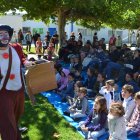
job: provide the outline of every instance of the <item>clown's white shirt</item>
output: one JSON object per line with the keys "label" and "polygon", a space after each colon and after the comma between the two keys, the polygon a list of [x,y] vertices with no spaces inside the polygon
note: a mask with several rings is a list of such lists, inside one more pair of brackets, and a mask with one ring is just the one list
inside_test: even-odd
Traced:
{"label": "clown's white shirt", "polygon": [[[12,63],[10,75],[12,75],[12,77],[15,77],[10,79],[9,77],[6,87],[7,90],[11,90],[15,91],[19,90],[22,86],[21,78],[20,73],[20,60],[18,55],[15,49],[11,47],[12,53]],[[0,50],[0,67],[1,73],[3,77],[0,83],[0,90],[3,86],[3,83],[5,79],[7,73],[9,61],[9,56],[6,60],[3,56],[3,54],[7,54],[8,53],[9,55],[9,48],[5,50]]]}

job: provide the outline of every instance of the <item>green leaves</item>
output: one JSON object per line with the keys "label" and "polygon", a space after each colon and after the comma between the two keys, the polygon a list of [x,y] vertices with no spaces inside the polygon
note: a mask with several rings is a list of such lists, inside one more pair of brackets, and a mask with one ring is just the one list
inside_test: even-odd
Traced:
{"label": "green leaves", "polygon": [[28,12],[27,13],[24,17],[26,19],[39,19],[47,23],[49,23],[50,16],[51,17],[57,17],[59,9],[63,10],[63,15],[67,20],[78,21],[78,23],[85,26],[89,28],[98,28],[103,25],[108,25],[114,28],[132,28],[136,27],[138,20],[140,12],[140,0],[40,0],[42,1],[34,0],[5,0],[1,0],[0,3],[0,13],[4,13],[9,10],[12,10],[14,14],[17,8],[18,9],[22,11],[24,10]]}

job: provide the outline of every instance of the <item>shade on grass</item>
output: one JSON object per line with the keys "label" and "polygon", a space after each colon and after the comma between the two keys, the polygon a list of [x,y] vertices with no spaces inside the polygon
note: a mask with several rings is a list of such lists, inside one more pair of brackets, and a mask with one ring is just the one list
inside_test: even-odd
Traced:
{"label": "shade on grass", "polygon": [[[28,129],[27,133],[23,134],[22,136],[23,140],[53,140],[57,139],[62,140],[83,140],[82,136],[78,133],[77,132],[69,123],[64,120],[62,116],[58,113],[54,107],[45,100],[42,96],[38,95],[36,97],[37,101],[37,105],[36,106],[32,106],[30,103],[30,101],[26,99],[25,104],[25,112],[22,118],[21,119],[21,126],[26,126]],[[60,135],[59,138],[55,138],[54,135],[55,133]]]}

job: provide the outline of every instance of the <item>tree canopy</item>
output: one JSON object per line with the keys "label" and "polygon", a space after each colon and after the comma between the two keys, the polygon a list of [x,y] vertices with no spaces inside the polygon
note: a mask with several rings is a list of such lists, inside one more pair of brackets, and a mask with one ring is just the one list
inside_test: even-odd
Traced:
{"label": "tree canopy", "polygon": [[56,16],[58,20],[58,25],[60,37],[60,43],[63,39],[64,29],[67,20],[73,21],[77,21],[80,24],[84,26],[92,29],[99,28],[102,26],[109,26],[115,28],[124,28],[135,29],[139,27],[139,23],[140,11],[139,9],[140,5],[140,0],[40,0],[42,1],[34,0],[1,0],[0,3],[0,13],[4,13],[9,10],[12,10],[14,13],[16,9],[22,11],[24,10],[28,13],[24,15],[24,18],[30,19],[34,19],[38,20],[39,19],[45,22],[45,23],[49,23],[51,17],[53,20]]}

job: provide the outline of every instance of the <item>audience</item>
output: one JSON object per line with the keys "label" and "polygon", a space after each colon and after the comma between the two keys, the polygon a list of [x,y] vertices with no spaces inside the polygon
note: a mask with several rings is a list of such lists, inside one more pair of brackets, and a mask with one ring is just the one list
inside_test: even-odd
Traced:
{"label": "audience", "polygon": [[[55,62],[54,66],[56,75],[56,79],[58,87],[55,91],[57,92],[61,99],[61,102],[66,102],[66,104],[70,105],[63,115],[67,115],[72,118],[76,121],[82,119],[84,120],[87,115],[88,115],[87,119],[79,123],[79,127],[85,136],[86,139],[97,139],[102,135],[106,134],[107,130],[107,122],[109,129],[109,140],[125,140],[131,135],[135,135],[140,137],[140,49],[133,51],[125,44],[119,43],[116,39],[114,34],[109,43],[110,51],[106,50],[105,38],[98,39],[96,32],[94,35],[94,40],[93,44],[89,39],[84,45],[82,34],[80,33],[77,41],[74,32],[72,32],[69,40],[65,40],[65,45],[58,52],[59,56],[59,60]],[[47,59],[53,61],[54,47],[56,44],[53,39],[50,38],[49,41],[45,39],[43,43],[43,55],[47,49]],[[36,52],[39,56],[42,52],[42,44],[40,36],[36,42]],[[94,103],[93,108],[89,114],[89,101]],[[66,69],[67,63],[69,68],[70,69]]]}

